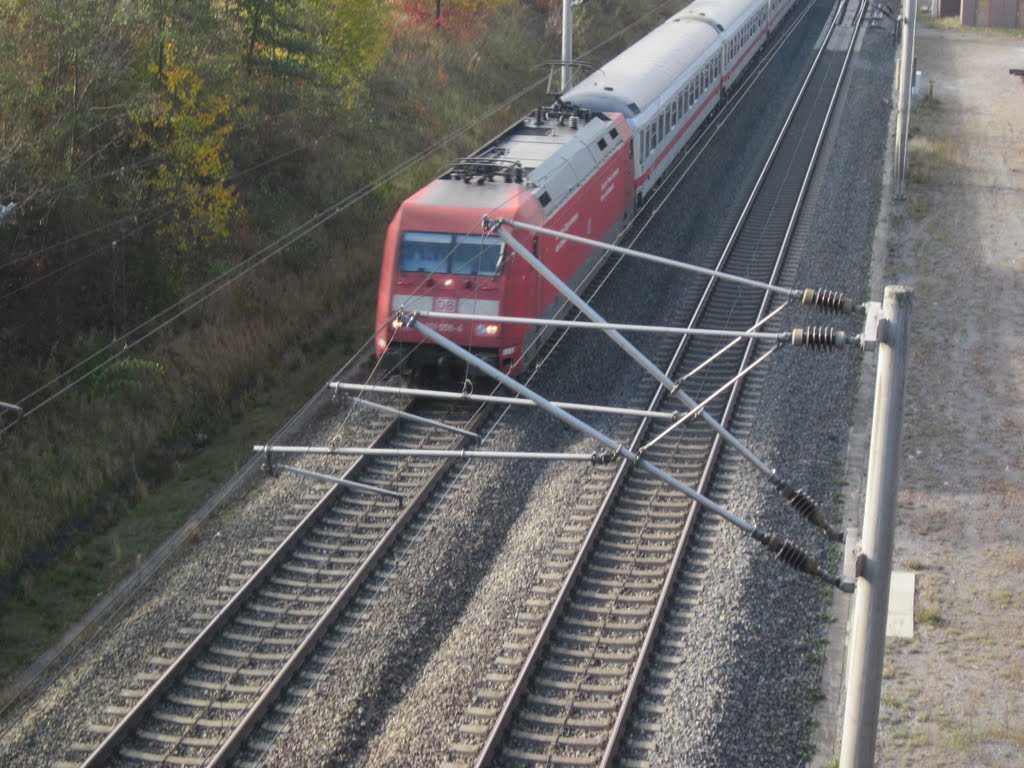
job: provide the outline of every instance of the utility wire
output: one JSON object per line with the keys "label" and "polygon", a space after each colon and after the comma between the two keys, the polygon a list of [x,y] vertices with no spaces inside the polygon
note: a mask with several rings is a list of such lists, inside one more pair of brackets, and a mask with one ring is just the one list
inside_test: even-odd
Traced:
{"label": "utility wire", "polygon": [[[65,247],[77,241],[155,212],[160,213],[131,229],[122,239],[164,218],[188,203],[193,195],[182,195],[169,203],[154,205],[140,211],[133,211],[106,223],[71,236],[64,240],[9,260],[0,265],[0,270],[34,259]],[[317,145],[323,139],[320,137],[234,172],[223,178],[208,183],[199,188],[200,193],[222,184],[229,182]],[[5,298],[80,263],[106,248],[103,246],[75,259],[0,297]],[[92,178],[103,178],[160,161],[170,153],[166,152],[123,166]],[[294,108],[246,127],[256,127],[267,120],[276,119],[298,109]],[[92,180],[84,180],[65,186],[61,191]]]}
{"label": "utility wire", "polygon": [[[109,348],[99,350],[37,388],[16,403],[22,410],[20,419],[0,428],[0,435],[7,433],[27,417],[56,399],[100,369],[123,356],[127,352],[185,314],[206,301],[294,243],[387,184],[410,168],[435,154],[484,121],[546,82],[546,76],[535,80],[490,110],[447,135],[434,145],[408,158],[370,183],[350,194],[330,207],[319,212],[297,227],[219,276],[199,287],[184,297],[111,342],[111,347],[122,346],[36,404],[28,407],[28,401],[62,382],[106,353],[111,352]],[[671,3],[667,1],[583,53],[589,53],[619,37]]]}
{"label": "utility wire", "polygon": [[[328,208],[317,213],[295,228],[216,278],[195,289],[189,294],[111,342],[110,347],[99,350],[20,399],[16,405],[23,408],[22,418],[33,413],[62,395],[98,370],[124,355],[128,351],[192,309],[209,299],[263,263],[390,182],[410,168],[431,156],[485,120],[519,99],[545,81],[541,78],[534,81],[495,107],[445,137],[435,145],[405,160],[372,182],[353,192]],[[35,405],[27,406],[29,401],[102,357],[99,361]],[[0,436],[21,422],[19,420],[0,428]]]}
{"label": "utility wire", "polygon": [[[133,236],[139,232],[164,219],[186,204],[194,196],[189,194],[180,196],[181,202],[166,206],[154,206],[141,212],[143,214],[157,211],[155,215],[138,224],[120,236],[120,239],[100,246],[41,275],[1,295],[0,300],[4,300],[72,268],[111,247],[116,247],[123,240]],[[289,156],[300,152],[317,143],[318,139],[308,144],[288,150],[276,156],[203,186],[199,191],[200,193],[235,180],[262,168],[280,161]],[[115,224],[132,220],[139,214],[133,214],[87,233],[83,233],[82,237],[107,229]],[[38,253],[18,259],[34,258]],[[13,261],[2,266],[9,266]]]}
{"label": "utility wire", "polygon": [[[103,225],[69,237],[59,243],[51,244],[24,256],[12,259],[0,265],[0,269],[30,260],[67,246],[74,242],[155,210],[158,206],[140,212],[134,211]],[[55,197],[70,189],[83,186],[89,186],[104,179],[136,169],[147,167],[172,154],[169,150],[98,173],[91,177],[70,182],[52,191],[50,197]],[[291,114],[300,111],[303,107],[293,107],[272,115],[260,116],[239,128],[240,131],[252,130]],[[126,110],[129,103],[142,103],[144,97],[152,93],[151,87],[147,86],[139,89],[128,99],[121,104]],[[18,208],[24,208],[28,202],[44,192],[47,188],[47,184],[42,184],[26,198],[18,203]],[[210,54],[217,42],[215,37],[194,60],[205,60]],[[90,131],[97,130],[117,118],[111,118],[105,122],[92,127]],[[250,168],[245,169],[241,174],[262,166],[261,162]],[[296,150],[316,144],[314,139]],[[98,153],[81,162],[78,167],[82,166]],[[105,148],[115,143],[115,141],[108,142]],[[94,255],[97,251],[89,253],[85,258]],[[122,54],[121,58],[127,55],[127,48]],[[74,263],[80,263],[81,259]]]}
{"label": "utility wire", "polygon": [[[169,206],[159,205],[127,214],[108,223],[74,235],[62,241],[0,264],[0,269],[13,266],[57,250],[84,238],[137,219],[141,215],[159,212],[159,214],[134,227],[120,237],[121,241],[165,217],[187,203],[192,195],[183,195]],[[41,282],[64,272],[73,267],[106,250],[108,246],[104,245],[58,267],[0,296],[0,300],[8,298]],[[57,194],[72,188],[84,185],[137,168],[148,166],[170,153],[164,152],[102,173],[88,179],[72,182],[52,193]],[[235,179],[317,144],[317,139],[239,171],[235,171],[227,177],[210,183],[200,188],[201,192]],[[598,49],[670,4],[665,2],[631,24],[587,50],[584,55]],[[276,119],[296,111],[297,107],[282,112],[270,118],[264,118],[245,128],[251,128],[264,123],[269,119]],[[115,240],[110,246],[118,245]]]}

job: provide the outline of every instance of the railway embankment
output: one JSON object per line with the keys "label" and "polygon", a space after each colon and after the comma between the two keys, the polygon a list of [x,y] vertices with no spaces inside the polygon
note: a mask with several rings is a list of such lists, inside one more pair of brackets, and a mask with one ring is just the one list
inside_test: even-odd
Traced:
{"label": "railway embankment", "polygon": [[914,638],[887,641],[877,755],[878,766],[944,765],[1006,766],[1024,764],[1024,648],[1019,641],[1024,615],[1018,575],[1024,570],[1024,387],[1024,344],[1018,331],[1024,318],[1024,222],[1020,216],[1024,206],[1024,85],[1008,72],[1024,61],[1024,35],[944,25],[937,28],[919,27],[916,49],[922,96],[912,116],[907,197],[893,208],[884,280],[915,288],[894,567],[916,575]]}
{"label": "railway embankment", "polygon": [[[1009,72],[1024,52],[1020,33],[964,28],[951,20],[935,23],[922,16],[915,47],[921,94],[911,115],[907,182],[902,200],[886,191],[877,233],[872,283],[909,285],[914,293],[893,568],[915,574],[913,638],[887,638],[876,752],[877,766],[1009,766],[1024,762],[1024,655],[1014,639],[1023,618],[1015,579],[1022,566],[1020,522],[1024,469],[1020,340],[1014,329],[1020,324],[1024,234],[1019,214],[1024,202],[1024,155],[1018,117],[1024,101],[1023,87]],[[819,710],[823,736],[813,766],[835,766],[842,723],[842,679],[848,602],[840,599],[825,687],[828,697]],[[857,491],[866,461],[874,369],[867,365],[861,383],[849,457],[847,520],[857,526],[864,499]]]}
{"label": "railway embankment", "polygon": [[[363,63],[357,95],[328,83],[289,81],[284,68],[240,74],[238,58],[244,48],[230,42],[246,12],[220,4],[166,18],[155,8],[132,9],[135,26],[115,24],[103,15],[75,17],[76,34],[56,30],[39,3],[11,11],[2,74],[5,84],[31,83],[55,61],[71,60],[60,46],[71,42],[107,56],[121,49],[117,65],[95,73],[83,55],[74,69],[74,82],[96,75],[78,104],[79,115],[21,108],[19,98],[43,98],[50,86],[3,88],[0,401],[22,403],[25,417],[15,424],[12,410],[0,412],[0,681],[6,683],[121,579],[131,574],[248,458],[246,446],[267,437],[350,355],[357,353],[372,327],[376,280],[386,219],[407,192],[437,171],[439,163],[468,151],[545,97],[535,62],[552,57],[559,46],[554,6],[545,2],[489,4],[490,21],[472,3],[445,3],[446,20],[402,16],[423,3],[329,3],[320,9],[400,14],[374,33],[394,35],[393,55]],[[138,99],[147,102],[161,45],[146,37],[178,38],[176,71],[197,88],[201,104],[228,96],[244,105],[224,116],[231,124],[229,186],[237,194],[238,217],[228,236],[212,243],[201,232],[184,247],[192,267],[174,286],[164,285],[165,270],[181,255],[167,249],[158,228],[181,209],[159,205],[157,216],[136,193],[147,189],[159,150],[142,153],[124,119],[135,114],[128,106],[89,108],[89,98],[120,100],[138,87]],[[670,7],[654,1],[588,10],[578,17],[577,49],[605,58],[655,24]],[[197,289],[223,288],[156,334],[148,333],[185,306],[173,303]],[[51,147],[54,136],[77,136],[75,151]],[[109,45],[109,30],[119,29],[119,45]],[[120,356],[112,366],[98,366],[108,354]],[[140,76],[130,88],[119,77]],[[127,88],[116,98],[103,88]]]}

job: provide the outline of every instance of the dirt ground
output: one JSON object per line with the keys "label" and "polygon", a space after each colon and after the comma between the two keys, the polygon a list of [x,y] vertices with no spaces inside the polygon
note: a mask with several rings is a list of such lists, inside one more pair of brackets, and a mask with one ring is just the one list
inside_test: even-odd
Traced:
{"label": "dirt ground", "polygon": [[932,29],[917,27],[917,69],[923,73],[922,99],[911,120],[910,168],[906,199],[895,203],[884,282],[913,286],[911,361],[906,399],[895,568],[917,572],[914,639],[887,641],[876,764],[880,766],[1024,766],[1024,358],[1024,79],[1008,74],[1010,68],[1024,68],[1024,36],[987,31]]}

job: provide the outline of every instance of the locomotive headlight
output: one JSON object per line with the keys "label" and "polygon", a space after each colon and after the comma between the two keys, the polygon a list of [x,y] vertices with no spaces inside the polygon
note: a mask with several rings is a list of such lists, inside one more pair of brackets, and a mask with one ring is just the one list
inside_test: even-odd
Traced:
{"label": "locomotive headlight", "polygon": [[492,336],[496,336],[500,331],[500,325],[496,324],[480,324],[475,327],[475,335]]}

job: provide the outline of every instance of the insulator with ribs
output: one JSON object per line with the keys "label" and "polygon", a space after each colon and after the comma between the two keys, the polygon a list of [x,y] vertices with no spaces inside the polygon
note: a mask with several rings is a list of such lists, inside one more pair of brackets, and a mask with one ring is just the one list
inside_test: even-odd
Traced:
{"label": "insulator with ribs", "polygon": [[838,331],[831,327],[815,326],[794,329],[791,334],[791,342],[793,346],[804,346],[814,349],[831,349],[846,346],[846,334],[842,331]]}
{"label": "insulator with ribs", "polygon": [[775,555],[776,559],[794,569],[820,578],[835,587],[846,591],[840,577],[828,573],[821,568],[814,557],[801,549],[798,545],[775,534],[766,533],[756,529],[751,534],[755,539]]}
{"label": "insulator with ribs", "polygon": [[855,309],[853,300],[845,296],[842,292],[820,289],[808,289],[804,290],[801,300],[804,305],[814,307],[823,311],[835,313],[852,314]]}
{"label": "insulator with ribs", "polygon": [[830,526],[814,500],[802,489],[794,487],[780,478],[772,476],[771,480],[791,508],[803,517],[826,532],[830,540],[837,541],[843,541],[844,537],[843,533]]}

